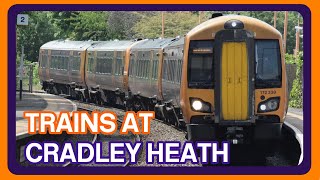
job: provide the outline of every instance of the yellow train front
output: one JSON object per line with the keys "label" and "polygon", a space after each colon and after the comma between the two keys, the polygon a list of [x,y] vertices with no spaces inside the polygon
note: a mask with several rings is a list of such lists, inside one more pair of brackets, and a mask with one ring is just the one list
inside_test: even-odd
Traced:
{"label": "yellow train front", "polygon": [[288,98],[286,74],[281,34],[274,28],[266,23],[254,18],[243,16],[233,15],[214,17],[213,18],[199,25],[190,31],[185,37],[182,78],[181,81],[180,100],[181,108],[187,127],[188,135],[188,140],[227,140],[233,143],[245,143],[252,140],[259,139],[276,139],[280,137],[282,125],[284,121],[287,109]]}

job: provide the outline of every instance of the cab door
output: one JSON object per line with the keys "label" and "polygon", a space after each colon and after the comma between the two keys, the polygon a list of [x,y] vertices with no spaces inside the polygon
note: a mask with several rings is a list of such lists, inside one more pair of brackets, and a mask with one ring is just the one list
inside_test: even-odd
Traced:
{"label": "cab door", "polygon": [[236,122],[253,121],[254,105],[254,88],[253,84],[254,78],[254,44],[253,33],[247,31],[242,29],[227,29],[217,32],[215,39],[215,93],[215,123],[221,123]]}
{"label": "cab door", "polygon": [[221,85],[222,117],[226,120],[244,120],[248,119],[248,83],[248,65],[247,46],[245,42],[224,42],[222,45],[221,68]]}

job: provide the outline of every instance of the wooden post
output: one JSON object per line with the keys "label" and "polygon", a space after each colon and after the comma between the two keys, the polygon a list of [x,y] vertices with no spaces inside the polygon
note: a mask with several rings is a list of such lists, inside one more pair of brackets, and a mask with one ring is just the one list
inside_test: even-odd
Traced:
{"label": "wooden post", "polygon": [[285,11],[284,27],[283,41],[284,55],[286,52],[286,47],[287,33],[288,19],[288,11]]}
{"label": "wooden post", "polygon": [[276,28],[277,15],[277,11],[274,11],[274,26],[273,24],[274,28]]}
{"label": "wooden post", "polygon": [[164,28],[165,24],[164,19],[164,12],[162,12],[162,38],[164,38]]}

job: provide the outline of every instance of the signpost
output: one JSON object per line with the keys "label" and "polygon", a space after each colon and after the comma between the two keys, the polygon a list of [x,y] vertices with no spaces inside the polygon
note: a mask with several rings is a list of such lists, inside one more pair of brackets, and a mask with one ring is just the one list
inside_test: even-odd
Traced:
{"label": "signpost", "polygon": [[[21,48],[21,52],[20,67],[19,72],[20,88],[19,99],[22,100],[22,91],[23,86],[22,82],[23,78],[23,74],[24,62],[23,63],[24,55],[24,47],[22,44]],[[29,19],[27,14],[18,14],[17,17],[17,25],[28,25],[28,21]]]}
{"label": "signpost", "polygon": [[21,56],[20,63],[19,74],[20,84],[20,88],[19,99],[22,100],[22,99],[23,84],[22,84],[23,82],[23,76],[24,72],[23,74],[24,64],[23,60],[24,56],[23,58],[24,54],[24,47],[22,44],[21,51]]}

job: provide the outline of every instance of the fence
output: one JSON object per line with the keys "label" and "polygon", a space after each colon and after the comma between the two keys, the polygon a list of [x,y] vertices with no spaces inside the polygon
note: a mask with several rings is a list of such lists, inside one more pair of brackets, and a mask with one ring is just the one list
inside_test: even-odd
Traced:
{"label": "fence", "polygon": [[296,64],[286,64],[286,69],[288,81],[288,91],[291,92],[294,79],[296,78],[296,72],[297,68]]}
{"label": "fence", "polygon": [[[41,89],[41,87],[38,74],[38,69],[37,64],[27,64],[23,66],[22,75],[22,90],[25,91],[31,92],[36,91],[40,91]],[[16,89],[17,91],[20,90],[20,67],[21,66],[17,65],[16,74]]]}

